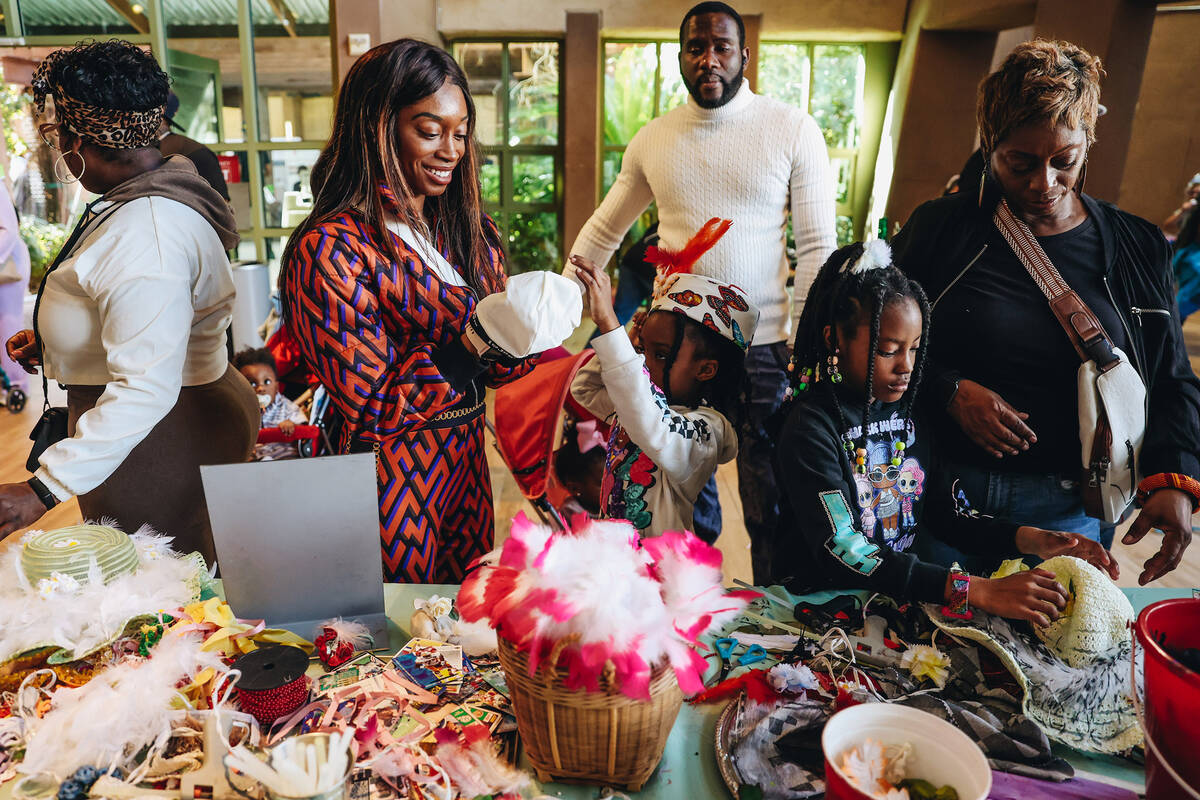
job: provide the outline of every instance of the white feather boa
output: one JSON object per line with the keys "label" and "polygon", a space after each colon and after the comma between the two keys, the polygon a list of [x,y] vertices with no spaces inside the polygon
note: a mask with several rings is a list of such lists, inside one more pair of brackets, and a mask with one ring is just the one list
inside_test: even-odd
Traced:
{"label": "white feather boa", "polygon": [[204,668],[225,669],[217,654],[201,651],[202,641],[198,635],[167,635],[153,648],[149,659],[133,659],[100,672],[81,688],[60,688],[53,694],[51,710],[41,719],[28,719],[27,750],[19,771],[26,774],[50,773],[63,780],[81,766],[90,765],[102,768],[115,765],[129,771],[145,746],[165,743],[179,707],[178,685]]}
{"label": "white feather boa", "polygon": [[120,634],[130,619],[140,616],[174,610],[194,601],[201,569],[193,558],[180,555],[170,549],[171,538],[159,535],[146,525],[130,537],[137,550],[139,567],[136,572],[118,577],[104,585],[100,572],[94,561],[87,582],[76,583],[67,577],[56,590],[41,591],[29,581],[21,567],[21,546],[13,546],[0,553],[0,662],[37,647],[54,646],[64,649],[67,661],[82,657]]}
{"label": "white feather boa", "polygon": [[612,662],[617,684],[627,696],[649,700],[652,668],[665,661],[672,666],[685,695],[702,691],[701,673],[707,665],[698,652],[700,637],[735,617],[757,593],[723,590],[720,551],[688,533],[669,532],[639,541],[638,532],[624,521],[595,521],[570,532],[557,533],[529,521],[522,512],[514,521],[509,539],[466,578],[457,597],[459,612],[467,623],[485,621],[517,649],[527,652],[532,671],[559,641],[575,636],[577,643],[563,651],[560,665],[567,665],[566,687],[596,690],[608,662]]}

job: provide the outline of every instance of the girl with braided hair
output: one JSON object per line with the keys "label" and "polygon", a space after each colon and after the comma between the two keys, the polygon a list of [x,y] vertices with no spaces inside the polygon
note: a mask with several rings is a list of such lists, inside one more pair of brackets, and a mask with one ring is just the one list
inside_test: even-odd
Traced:
{"label": "girl with braided hair", "polygon": [[[1066,602],[1066,592],[1050,573],[1035,569],[1000,579],[987,579],[918,560],[909,550],[918,536],[929,534],[996,561],[1022,553],[1044,558],[1064,554],[1077,556],[1116,576],[1116,566],[1102,547],[1085,537],[1010,524],[977,514],[953,498],[952,481],[937,481],[933,446],[919,420],[918,394],[928,341],[929,303],[922,288],[892,264],[888,245],[874,241],[866,246],[856,242],[835,252],[818,273],[801,317],[793,350],[790,388],[777,450],[776,469],[783,500],[775,574],[794,592],[839,588],[867,588],[904,601],[947,602],[949,611],[967,613],[969,605],[1001,616],[1023,619],[1045,626],[1058,617]],[[919,471],[924,479],[916,484],[910,478]]]}

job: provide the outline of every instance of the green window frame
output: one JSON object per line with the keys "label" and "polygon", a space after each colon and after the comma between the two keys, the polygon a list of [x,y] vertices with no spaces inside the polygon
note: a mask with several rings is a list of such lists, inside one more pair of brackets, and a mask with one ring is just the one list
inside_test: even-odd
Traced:
{"label": "green window frame", "polygon": [[[803,41],[768,39],[761,41],[757,54],[759,74],[758,93],[775,95],[764,87],[764,60],[772,58],[771,49],[780,46],[800,48],[805,55],[805,74],[801,77],[805,94],[804,111],[813,114],[814,71],[818,54],[824,57],[828,48],[853,48],[862,60],[862,68],[856,72],[854,133],[852,146],[829,146],[829,157],[835,168],[835,197],[839,242],[846,242],[863,237],[887,96],[896,59],[896,44],[835,41]],[[655,65],[652,91],[643,91],[643,97],[653,97],[648,109],[643,108],[643,124],[673,108],[669,98],[664,103],[664,87],[675,82],[678,42],[673,39],[658,38],[612,37],[603,39],[604,57],[601,116],[604,132],[600,156],[601,194],[607,193],[619,171],[621,157],[629,140],[613,141],[610,117],[609,72],[612,67],[610,45],[638,45],[654,48]],[[652,207],[626,239],[625,244],[636,240],[656,216]],[[635,131],[625,131],[624,135],[631,138]]]}
{"label": "green window frame", "polygon": [[[327,143],[323,140],[270,141],[269,131],[263,130],[258,72],[255,66],[255,15],[265,13],[254,0],[236,0],[236,25],[242,77],[241,108],[245,132],[244,141],[220,141],[206,145],[217,154],[232,153],[243,157],[245,166],[244,178],[249,184],[249,226],[238,230],[242,240],[236,257],[243,260],[252,258],[263,263],[278,262],[280,249],[269,246],[269,241],[289,237],[295,226],[267,226],[265,213],[263,162],[272,151],[295,150],[321,151]],[[171,73],[171,60],[167,30],[167,0],[138,0],[148,23],[148,34],[134,32],[110,34],[137,44],[147,45],[165,70]],[[18,0],[0,0],[5,32],[15,45],[66,47],[74,46],[83,36],[79,32],[54,35],[25,35]],[[302,25],[301,34],[313,35],[329,29],[327,25]],[[229,134],[217,121],[222,140]],[[108,7],[105,0],[95,0],[99,5]]]}
{"label": "green window frame", "polygon": [[[563,42],[561,38],[528,36],[494,37],[457,37],[448,42],[448,47],[472,81],[472,65],[464,62],[464,52],[474,44],[500,47],[500,80],[505,90],[496,92],[499,127],[498,144],[480,144],[481,164],[480,168],[485,210],[493,217],[508,248],[510,274],[538,269],[559,270],[563,260],[563,148],[562,144]],[[554,44],[556,51],[557,83],[554,104],[555,131],[552,143],[520,144],[514,134],[513,90],[517,84],[511,83],[514,50],[521,45]],[[546,229],[552,218],[553,236],[548,238]],[[552,178],[546,183],[545,168],[552,168]]]}
{"label": "green window frame", "polygon": [[[674,46],[677,59],[679,45],[676,39],[656,39],[613,37],[601,39],[604,61],[601,79],[601,120],[602,130],[601,143],[601,195],[606,194],[619,172],[622,156],[628,144],[636,130],[629,130],[623,141],[612,141],[618,137],[610,133],[609,115],[610,105],[608,86],[610,61],[610,46],[632,46],[653,47],[655,64],[649,114],[643,123],[662,115],[679,103],[668,104],[674,93],[665,96],[663,91],[664,77],[669,72],[663,68],[663,51]],[[677,68],[673,62],[670,66],[670,74],[678,75]],[[630,91],[631,98],[636,100],[637,92]],[[618,64],[613,64],[614,69],[619,68]],[[680,78],[677,85],[683,86]],[[638,113],[635,109],[629,113]]]}
{"label": "green window frame", "polygon": [[[781,47],[791,47],[804,50],[806,75],[801,76],[805,97],[804,111],[816,119],[825,138],[830,162],[834,170],[836,228],[839,247],[861,237],[862,214],[858,212],[857,198],[870,192],[870,185],[862,185],[856,180],[863,141],[865,104],[866,60],[866,47],[863,43],[771,40],[762,40],[758,54],[759,68],[759,92],[772,97],[771,91],[763,87],[763,64],[775,56],[771,49]],[[837,146],[833,131],[821,122],[820,109],[814,109],[814,99],[818,94],[816,82],[816,64],[819,50],[834,48],[848,49],[857,52],[861,67],[856,74],[854,119],[851,134],[851,146]]]}

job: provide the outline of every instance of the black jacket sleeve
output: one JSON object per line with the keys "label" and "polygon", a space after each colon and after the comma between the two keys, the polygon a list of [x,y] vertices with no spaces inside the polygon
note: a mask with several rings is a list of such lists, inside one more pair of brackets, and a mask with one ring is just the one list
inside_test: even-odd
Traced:
{"label": "black jacket sleeve", "polygon": [[841,588],[866,588],[895,598],[935,602],[943,600],[948,569],[919,561],[913,554],[896,552],[865,537],[851,488],[852,477],[833,422],[816,407],[801,405],[794,409],[783,429],[777,448],[778,478],[781,492],[790,508],[794,529],[779,532],[790,540],[782,550],[810,563],[780,565],[783,570],[806,576],[820,576],[820,583]]}
{"label": "black jacket sleeve", "polygon": [[[946,287],[947,280],[941,275],[940,267],[948,253],[937,253],[931,246],[941,240],[941,230],[944,226],[950,198],[924,203],[916,209],[906,223],[891,241],[894,264],[910,278],[920,283],[932,304]],[[940,409],[945,409],[956,390],[961,373],[930,358],[925,364],[922,392],[935,399]]]}
{"label": "black jacket sleeve", "polygon": [[[1145,476],[1161,473],[1179,473],[1200,479],[1200,383],[1192,369],[1181,327],[1168,245],[1159,231],[1155,230],[1150,245],[1149,272],[1164,305],[1170,313],[1169,319],[1162,315],[1141,315],[1134,323],[1145,326],[1147,335],[1151,332],[1151,326],[1166,325],[1167,329],[1155,372],[1151,375],[1143,375],[1149,395],[1149,403],[1146,432],[1141,453],[1141,473]],[[1148,335],[1143,338],[1149,348],[1152,340]]]}

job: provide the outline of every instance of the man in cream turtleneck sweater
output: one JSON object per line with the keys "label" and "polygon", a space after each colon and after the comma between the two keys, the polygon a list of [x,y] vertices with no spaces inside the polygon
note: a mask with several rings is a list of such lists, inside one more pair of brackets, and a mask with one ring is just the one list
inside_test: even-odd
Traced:
{"label": "man in cream turtleneck sweater", "polygon": [[[745,363],[753,386],[740,435],[739,488],[751,542],[755,583],[769,583],[771,544],[777,517],[778,495],[772,469],[772,443],[762,426],[783,400],[791,330],[819,267],[836,247],[833,187],[826,145],[814,118],[794,107],[753,93],[742,76],[748,59],[743,22],[735,10],[721,2],[702,2],[687,13],[680,28],[680,70],[690,95],[687,103],[648,123],[629,142],[617,180],[569,250],[602,265],[608,261],[633,223],[653,200],[658,206],[660,246],[670,250],[681,248],[711,217],[732,218],[733,226],[702,260],[695,271],[741,286],[763,314]],[[789,203],[796,246],[797,265],[793,299],[789,305],[786,283],[788,272],[784,236]]]}

